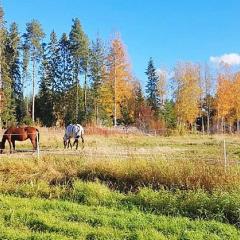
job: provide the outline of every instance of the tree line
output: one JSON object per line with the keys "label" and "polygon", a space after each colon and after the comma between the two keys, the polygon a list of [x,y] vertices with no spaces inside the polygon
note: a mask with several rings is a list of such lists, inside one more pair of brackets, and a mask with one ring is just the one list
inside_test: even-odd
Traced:
{"label": "tree line", "polygon": [[[78,18],[73,19],[69,34],[63,33],[58,40],[57,33],[53,30],[48,38],[44,32],[41,25],[37,20],[33,20],[26,24],[25,32],[20,34],[17,23],[12,23],[8,29],[4,20],[4,12],[0,7],[0,125],[39,123],[45,126],[63,126],[67,124],[76,122],[84,124],[90,124],[108,126],[124,125],[126,126],[133,125],[144,130],[160,130],[175,129],[179,131],[190,130],[199,130],[203,132],[224,131],[239,131],[240,111],[240,74],[232,72],[230,68],[225,66],[215,74],[206,63],[204,66],[189,62],[183,62],[177,63],[170,77],[166,71],[156,69],[152,57],[147,64],[145,71],[147,78],[147,85],[143,88],[139,80],[133,75],[126,48],[119,34],[115,34],[107,44],[99,37],[94,40],[90,41],[83,28]],[[31,95],[25,93],[31,89]]]}

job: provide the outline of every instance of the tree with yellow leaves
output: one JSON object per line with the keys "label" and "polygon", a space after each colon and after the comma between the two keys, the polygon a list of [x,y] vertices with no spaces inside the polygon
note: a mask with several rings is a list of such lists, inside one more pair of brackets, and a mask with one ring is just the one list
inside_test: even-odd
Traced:
{"label": "tree with yellow leaves", "polygon": [[132,89],[132,75],[130,69],[130,65],[127,56],[126,50],[119,36],[116,36],[111,42],[110,52],[108,58],[108,62],[109,70],[108,74],[109,78],[109,83],[112,91],[113,101],[113,110],[114,126],[118,125],[117,124],[117,118],[121,117],[121,106],[125,106],[125,102],[131,97]]}
{"label": "tree with yellow leaves", "polygon": [[175,94],[176,94],[176,103],[175,107],[179,125],[188,125],[192,129],[194,123],[199,113],[199,103],[201,90],[200,87],[200,69],[198,65],[191,63],[178,63],[175,69],[175,79],[177,87]]}

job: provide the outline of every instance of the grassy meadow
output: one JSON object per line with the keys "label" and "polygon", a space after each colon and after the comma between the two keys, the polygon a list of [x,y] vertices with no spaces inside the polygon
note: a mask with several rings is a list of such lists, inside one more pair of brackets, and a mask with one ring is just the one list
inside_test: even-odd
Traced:
{"label": "grassy meadow", "polygon": [[[216,135],[206,136],[200,135],[178,136],[150,136],[104,132],[98,133],[86,132],[84,148],[80,145],[78,150],[64,150],[62,142],[63,132],[60,130],[40,129],[40,158],[34,153],[26,150],[31,149],[30,142],[16,143],[17,152],[10,155],[7,148],[0,157],[0,239],[153,239],[240,239],[240,141],[240,135]],[[224,162],[223,139],[226,139],[227,157],[227,166]]]}

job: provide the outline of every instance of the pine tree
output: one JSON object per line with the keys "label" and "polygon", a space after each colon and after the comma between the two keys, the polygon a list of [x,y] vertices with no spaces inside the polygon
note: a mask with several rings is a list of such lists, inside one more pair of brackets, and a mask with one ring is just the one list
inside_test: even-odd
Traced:
{"label": "pine tree", "polygon": [[172,129],[174,129],[176,127],[177,123],[177,117],[175,111],[175,106],[173,100],[166,100],[165,102],[164,109],[162,111],[163,118],[165,122],[167,128]]}
{"label": "pine tree", "polygon": [[73,79],[73,63],[71,55],[70,44],[68,37],[66,33],[63,33],[62,36],[59,41],[58,46],[59,44],[60,57],[59,70],[61,82],[61,85],[58,86],[60,87],[62,92],[64,92],[68,89],[74,84]]}
{"label": "pine tree", "polygon": [[[41,42],[45,35],[43,31],[40,23],[36,20],[32,20],[32,21],[26,24],[26,33],[23,34],[24,40],[24,48],[26,53],[26,57],[29,54],[32,65],[32,120],[34,123],[35,119],[35,102],[36,74],[37,64],[40,60],[41,55],[42,51],[42,46]],[[29,60],[29,57],[24,59]],[[28,62],[24,63],[27,64],[27,63]]]}
{"label": "pine tree", "polygon": [[[73,104],[71,107],[70,102],[72,103],[72,102],[71,95],[69,90],[73,87],[74,83],[73,78],[73,62],[71,54],[70,45],[70,43],[68,37],[66,33],[64,33],[61,38],[59,42],[60,58],[59,68],[60,78],[59,87],[60,97],[58,107],[57,105],[58,112],[63,121],[62,124],[63,125],[67,123],[74,122],[70,119],[75,119],[75,114],[71,117],[70,118],[71,114],[67,112],[71,111]],[[76,103],[74,102],[73,102],[74,105]],[[71,101],[68,100],[71,99]]]}
{"label": "pine tree", "polygon": [[138,82],[137,82],[134,88],[135,92],[135,119],[139,119],[140,117],[140,113],[142,108],[145,104],[145,100],[142,89],[141,84]]}
{"label": "pine tree", "polygon": [[149,104],[149,105],[155,113],[155,116],[159,115],[158,114],[160,104],[159,101],[160,101],[159,96],[158,85],[159,87],[159,78],[156,72],[156,70],[154,66],[153,60],[154,59],[150,58],[146,72],[145,72],[148,78],[147,84],[146,86],[147,100]]}
{"label": "pine tree", "polygon": [[75,121],[78,121],[79,117],[79,90],[78,92],[79,86],[79,74],[83,73],[84,75],[84,110],[86,115],[87,97],[87,74],[89,49],[88,44],[88,39],[82,28],[80,21],[78,18],[74,18],[76,19],[73,19],[73,23],[70,34],[69,38],[70,44],[71,53],[73,57],[74,75],[74,79],[76,86],[76,117]]}
{"label": "pine tree", "polygon": [[39,92],[36,98],[36,117],[40,120],[42,124],[48,127],[52,126],[55,122],[53,104],[53,77],[51,69],[51,64],[48,58],[48,53],[47,49],[46,44],[42,44],[42,55],[40,67],[40,77],[41,75],[40,81]]}
{"label": "pine tree", "polygon": [[[60,50],[56,34],[53,30],[50,35],[50,41],[46,47],[45,53],[42,58],[41,71],[41,75],[40,96],[39,101],[46,99],[45,105],[46,103],[48,106],[48,110],[47,108],[48,113],[43,113],[45,119],[44,124],[49,126],[56,125],[57,120],[61,122],[59,111],[62,111],[59,109],[59,105],[61,102],[61,96],[62,92],[61,85],[62,84],[61,77],[60,69],[59,69],[61,61],[60,54]],[[45,116],[49,115],[48,120]]]}
{"label": "pine tree", "polygon": [[12,81],[10,73],[10,68],[8,58],[9,55],[7,47],[8,33],[5,27],[4,22],[4,15],[3,10],[4,9],[0,8],[0,89],[0,95],[1,99],[0,100],[1,104],[0,115],[1,115],[0,122],[0,126],[2,121],[6,123],[7,124],[12,122],[15,121],[15,109],[14,102],[12,98],[13,94]]}
{"label": "pine tree", "polygon": [[12,23],[8,34],[7,36],[6,49],[7,59],[9,67],[10,76],[12,83],[12,94],[13,92],[12,101],[13,107],[15,108],[16,118],[18,122],[22,122],[26,114],[26,110],[24,106],[23,85],[20,70],[20,36],[18,31],[18,27],[16,23]]}
{"label": "pine tree", "polygon": [[92,96],[94,105],[95,119],[95,123],[98,124],[99,120],[99,110],[101,91],[101,87],[104,81],[104,78],[106,78],[106,68],[105,70],[106,62],[106,56],[105,49],[103,45],[101,38],[97,38],[95,42],[92,42],[92,45],[90,50],[89,67],[89,75],[91,80]]}
{"label": "pine tree", "polygon": [[4,14],[3,9],[0,5],[0,61],[1,59],[0,64],[0,129],[2,126],[2,116],[4,105],[4,97],[3,86],[2,69],[2,60],[3,50],[2,48],[4,40],[3,41],[4,23]]}
{"label": "pine tree", "polygon": [[56,34],[53,30],[50,35],[50,41],[48,45],[47,46],[47,58],[48,72],[48,76],[47,76],[50,80],[51,84],[50,88],[52,97],[52,105],[53,109],[52,109],[54,117],[54,121],[52,124],[56,125],[56,121],[62,122],[60,121],[62,121],[60,112],[62,107],[60,103],[61,102],[62,86],[61,72],[59,68],[61,63],[61,59],[59,46]]}

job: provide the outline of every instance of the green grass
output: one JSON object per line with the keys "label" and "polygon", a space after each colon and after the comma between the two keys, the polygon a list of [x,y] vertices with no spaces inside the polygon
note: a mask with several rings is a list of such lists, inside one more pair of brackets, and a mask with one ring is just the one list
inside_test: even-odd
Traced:
{"label": "green grass", "polygon": [[4,239],[96,239],[176,239],[228,239],[240,239],[240,233],[237,229],[229,225],[218,223],[214,221],[204,221],[200,220],[192,221],[186,218],[178,217],[173,218],[164,216],[159,216],[148,213],[144,213],[136,209],[129,210],[101,207],[103,206],[93,206],[81,205],[65,201],[53,200],[44,200],[36,198],[31,199],[5,196],[0,196],[0,238]]}
{"label": "green grass", "polygon": [[[139,239],[240,239],[238,227],[240,220],[240,168],[238,164],[240,159],[240,136],[212,136],[154,137],[126,135],[112,136],[86,136],[85,148],[78,151],[62,151],[62,134],[49,137],[41,132],[41,149],[56,148],[56,152],[50,154],[46,151],[38,160],[35,155],[16,153],[12,155],[1,155],[0,168],[0,220],[0,239]],[[227,139],[228,167],[224,168],[222,139]],[[18,148],[30,148],[29,143],[24,142]]]}
{"label": "green grass", "polygon": [[144,213],[153,213],[157,215],[180,216],[184,216],[193,219],[199,219],[216,220],[222,222],[234,224],[239,227],[240,217],[240,191],[228,192],[217,191],[210,193],[203,190],[187,191],[180,191],[182,190],[173,191],[161,189],[162,190],[155,191],[149,188],[144,188],[135,193],[124,194],[116,191],[113,191],[103,184],[90,182],[74,181],[71,187],[62,185],[63,186],[50,186],[45,182],[41,182],[34,184],[21,184],[17,185],[5,184],[5,186],[0,188],[2,194],[20,197],[26,197],[31,198],[36,197],[50,199],[59,199],[66,200],[90,206],[101,206],[127,210],[132,209],[137,209]]}

